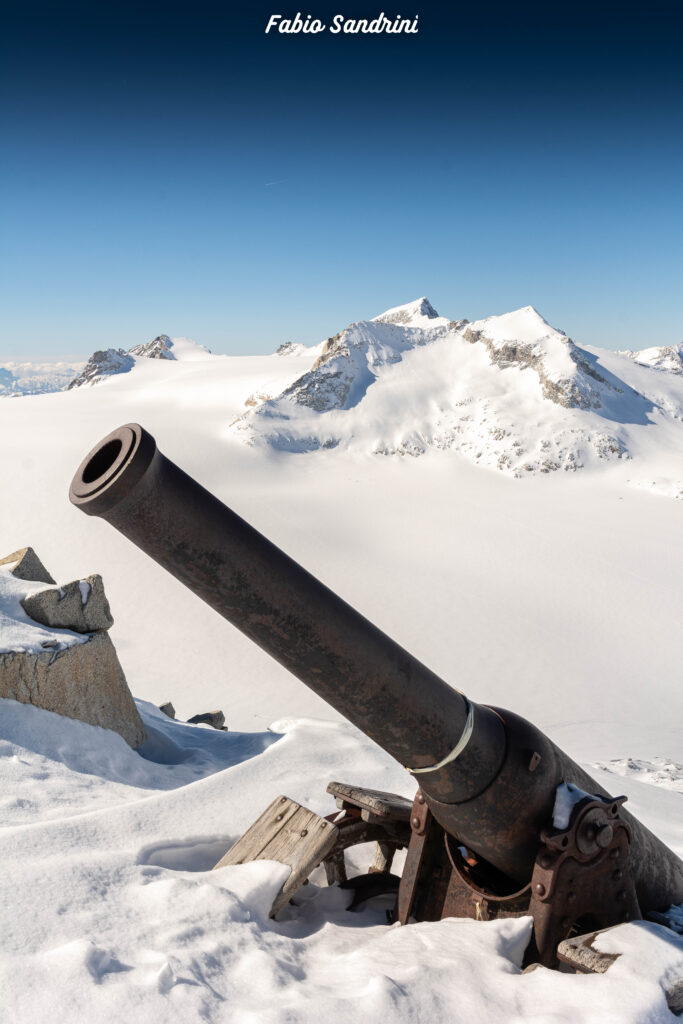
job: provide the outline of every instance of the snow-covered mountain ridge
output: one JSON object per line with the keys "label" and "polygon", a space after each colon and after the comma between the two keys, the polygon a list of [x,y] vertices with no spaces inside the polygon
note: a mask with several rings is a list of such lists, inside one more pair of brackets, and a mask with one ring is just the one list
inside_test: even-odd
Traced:
{"label": "snow-covered mountain ridge", "polygon": [[99,350],[93,353],[83,369],[68,385],[68,390],[97,383],[108,376],[130,372],[135,366],[138,359],[189,360],[199,360],[211,358],[211,352],[203,346],[184,338],[173,339],[164,333],[149,342],[133,346],[130,350],[116,349]]}
{"label": "snow-covered mountain ridge", "polygon": [[136,345],[128,350],[111,348],[95,351],[87,361],[68,361],[64,360],[52,362],[12,361],[0,364],[0,397],[22,397],[30,395],[51,393],[97,383],[110,376],[131,371],[135,366],[139,358],[181,361],[203,360],[211,357],[210,351],[203,346],[184,338],[173,338],[163,334],[150,341]]}
{"label": "snow-covered mountain ridge", "polygon": [[281,345],[273,355],[254,357],[216,356],[190,340],[163,335],[129,350],[113,349],[95,352],[79,375],[61,387],[76,390],[107,380],[107,388],[120,388],[126,380],[137,394],[155,395],[155,400],[211,407],[224,417],[224,438],[277,452],[300,453],[336,449],[367,455],[423,455],[429,451],[449,449],[475,463],[517,477],[634,462],[632,483],[678,497],[683,491],[680,469],[683,459],[683,346],[622,353],[583,347],[546,321],[532,306],[471,322],[442,317],[424,297],[350,325],[314,347],[292,342]]}
{"label": "snow-covered mountain ridge", "polygon": [[520,369],[533,368],[538,375],[544,397],[566,408],[601,408],[603,389],[623,391],[618,385],[611,384],[592,366],[590,357],[562,332],[549,325],[533,307],[529,306],[508,314],[492,317],[469,324],[462,331],[463,337],[472,344],[482,343],[487,349],[491,363],[502,368],[516,366]]}
{"label": "snow-covered mountain ridge", "polygon": [[441,317],[425,298],[368,320],[355,323],[320,345],[308,371],[276,395],[249,408],[230,428],[249,444],[298,453],[341,447],[365,453],[422,455],[431,448],[456,450],[474,462],[517,476],[631,459],[639,443],[633,432],[662,418],[675,427],[675,445],[682,446],[683,389],[671,379],[663,389],[661,374],[640,379],[636,388],[630,381],[633,360],[612,353],[582,348],[563,332],[553,328],[532,306],[470,323]]}
{"label": "snow-covered mountain ridge", "polygon": [[683,376],[683,342],[677,345],[671,346],[654,347],[636,351],[626,350],[623,354],[629,357],[639,364],[678,374]]}

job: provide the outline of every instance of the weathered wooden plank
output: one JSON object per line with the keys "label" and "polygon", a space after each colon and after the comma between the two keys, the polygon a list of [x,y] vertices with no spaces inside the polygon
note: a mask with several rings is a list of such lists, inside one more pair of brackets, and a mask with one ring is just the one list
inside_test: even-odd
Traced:
{"label": "weathered wooden plank", "polygon": [[[582,973],[605,973],[621,954],[605,953],[594,948],[593,943],[598,936],[612,929],[603,930],[569,938],[559,943],[558,948],[558,957],[562,962],[571,966]],[[679,1014],[683,1009],[683,975],[666,977],[662,983],[668,1007],[675,1014]]]}
{"label": "weathered wooden plank", "polygon": [[339,807],[350,804],[359,808],[370,816],[387,819],[409,822],[412,808],[412,802],[396,794],[359,787],[331,781],[327,787],[327,792],[334,796]]}
{"label": "weathered wooden plank", "polygon": [[571,937],[559,943],[558,948],[558,958],[563,962],[573,967],[581,973],[605,973],[613,962],[618,958],[619,954],[603,953],[593,948],[593,940],[601,933],[593,932],[587,934]]}
{"label": "weathered wooden plank", "polygon": [[378,840],[376,844],[374,856],[372,864],[368,873],[384,873],[390,871],[394,856],[399,847],[394,843]]}
{"label": "weathered wooden plank", "polygon": [[275,899],[270,912],[271,917],[275,916],[288,902],[314,869],[324,860],[336,842],[339,832],[335,825],[290,799],[280,796],[273,801],[262,815],[230,849],[218,863],[215,868],[258,860],[274,860],[291,867],[290,875]]}
{"label": "weathered wooden plank", "polygon": [[274,800],[265,811],[233,845],[216,865],[215,868],[242,863],[257,859],[266,859],[259,856],[263,850],[279,832],[287,821],[294,815],[299,805],[282,795]]}
{"label": "weathered wooden plank", "polygon": [[347,876],[344,852],[343,850],[333,850],[324,861],[324,868],[328,885],[341,884],[347,881]]}

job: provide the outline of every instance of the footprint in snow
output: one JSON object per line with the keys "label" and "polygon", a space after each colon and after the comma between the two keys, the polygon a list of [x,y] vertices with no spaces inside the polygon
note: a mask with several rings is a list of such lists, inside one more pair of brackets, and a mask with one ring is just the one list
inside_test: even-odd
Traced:
{"label": "footprint in snow", "polygon": [[160,843],[145,847],[138,853],[137,864],[150,865],[173,870],[202,872],[211,870],[221,859],[233,843],[236,837],[214,835]]}

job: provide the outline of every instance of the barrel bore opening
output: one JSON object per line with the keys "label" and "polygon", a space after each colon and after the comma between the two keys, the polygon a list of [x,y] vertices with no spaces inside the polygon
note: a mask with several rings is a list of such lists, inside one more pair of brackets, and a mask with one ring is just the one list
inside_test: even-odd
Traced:
{"label": "barrel bore opening", "polygon": [[120,439],[116,438],[110,441],[97,451],[89,461],[86,466],[83,472],[82,477],[84,483],[89,484],[94,482],[106,473],[113,465],[119,456],[123,446]]}

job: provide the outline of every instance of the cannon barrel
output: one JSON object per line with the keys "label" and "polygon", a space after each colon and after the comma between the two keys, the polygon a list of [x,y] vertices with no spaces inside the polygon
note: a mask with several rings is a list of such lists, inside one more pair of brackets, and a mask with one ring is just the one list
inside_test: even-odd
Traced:
{"label": "cannon barrel", "polygon": [[[515,882],[526,883],[531,876],[540,832],[551,820],[556,787],[561,781],[572,782],[587,792],[608,794],[537,728],[510,712],[475,703],[442,680],[163,455],[151,435],[138,424],[127,424],[109,434],[88,454],[74,476],[68,496],[81,511],[106,520],[363,731],[416,776],[435,818],[444,828]],[[632,829],[631,858],[641,908],[659,909],[683,900],[683,862],[630,814],[623,814]]]}

